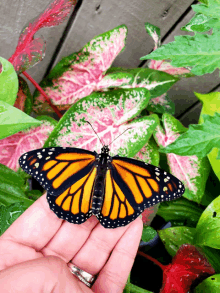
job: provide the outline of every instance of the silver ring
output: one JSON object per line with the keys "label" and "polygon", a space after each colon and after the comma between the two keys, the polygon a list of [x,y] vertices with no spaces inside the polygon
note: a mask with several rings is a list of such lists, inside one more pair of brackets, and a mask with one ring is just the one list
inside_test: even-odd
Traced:
{"label": "silver ring", "polygon": [[81,269],[76,266],[70,261],[67,265],[70,269],[71,273],[73,274],[81,281],[86,285],[89,287],[91,287],[93,283],[94,279],[95,281],[95,276],[92,275],[85,271]]}

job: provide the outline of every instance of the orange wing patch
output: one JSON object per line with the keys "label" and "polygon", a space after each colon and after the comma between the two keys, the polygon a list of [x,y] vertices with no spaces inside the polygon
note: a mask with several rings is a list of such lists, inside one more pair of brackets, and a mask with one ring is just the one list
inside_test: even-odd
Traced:
{"label": "orange wing patch", "polygon": [[109,169],[106,174],[105,191],[104,199],[102,208],[101,213],[103,217],[107,217],[112,220],[121,219],[125,219],[128,215],[132,215],[134,212],[134,210],[129,203],[125,197],[125,196],[120,188],[112,177]]}
{"label": "orange wing patch", "polygon": [[56,198],[55,203],[57,206],[61,207],[64,211],[69,211],[74,215],[81,213],[85,214],[89,212],[90,208],[90,205],[92,198],[94,184],[97,172],[97,168],[94,167],[92,171],[76,182],[68,188],[61,194]]}

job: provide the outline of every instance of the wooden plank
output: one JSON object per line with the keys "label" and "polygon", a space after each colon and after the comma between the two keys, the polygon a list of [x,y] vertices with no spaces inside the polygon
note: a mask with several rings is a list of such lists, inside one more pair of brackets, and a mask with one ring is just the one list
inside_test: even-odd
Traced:
{"label": "wooden plank", "polygon": [[[5,1],[0,1],[0,33],[1,37],[0,48],[1,56],[7,59],[13,54],[17,45],[18,39],[21,31],[27,23],[29,21],[37,17],[47,6],[53,0],[21,0],[17,1],[11,0]],[[27,71],[37,82],[41,81],[50,61],[56,47],[63,33],[67,21],[66,19],[65,23],[55,27],[41,29],[35,36],[43,36],[46,42],[46,53],[45,58],[31,69]]]}
{"label": "wooden plank", "polygon": [[[184,78],[177,82],[168,92],[169,96],[176,105],[176,109],[175,116],[179,116],[180,114],[184,112],[195,103],[197,99],[194,94],[194,92],[207,93],[211,91],[219,82],[219,70],[215,70],[212,74],[208,74],[201,76],[197,76],[189,78]],[[195,13],[191,9],[187,15],[180,21],[169,36],[164,40],[163,44],[165,44],[174,41],[174,36],[181,35],[192,35],[194,34],[184,31],[180,30],[181,27],[188,23]],[[185,118],[184,123],[195,123],[191,121],[197,121],[199,110],[199,108],[195,108],[195,116],[193,119],[193,115],[189,115],[188,118]],[[189,112],[192,113],[192,108]]]}
{"label": "wooden plank", "polygon": [[187,0],[183,1],[179,0],[147,0],[137,0],[133,1],[119,0],[83,0],[81,7],[71,28],[64,44],[55,61],[55,64],[63,57],[80,50],[83,46],[95,36],[122,24],[126,24],[128,28],[128,34],[125,51],[120,54],[114,62],[113,66],[130,67],[136,67],[141,63],[140,58],[150,52],[153,47],[153,40],[146,34],[144,23],[149,22],[160,27],[161,29],[162,36],[164,36],[187,8],[192,4],[193,0]]}

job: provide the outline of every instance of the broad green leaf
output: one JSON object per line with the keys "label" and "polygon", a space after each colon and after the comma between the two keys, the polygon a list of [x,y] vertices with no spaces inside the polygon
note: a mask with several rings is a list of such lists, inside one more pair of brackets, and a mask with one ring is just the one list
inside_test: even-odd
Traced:
{"label": "broad green leaf", "polygon": [[151,95],[151,99],[157,97],[158,97],[168,91],[171,87],[174,84],[180,79],[178,78],[165,72],[148,68],[139,68],[129,69],[117,67],[113,67],[108,70],[106,75],[116,73],[123,73],[121,72],[128,74],[128,76],[132,76],[132,79],[130,79],[127,85],[120,86],[120,87],[125,88],[136,88],[143,87],[149,90],[149,91]]}
{"label": "broad green leaf", "polygon": [[141,60],[152,59],[156,60],[160,60],[167,59],[172,60],[171,65],[178,67],[190,67],[193,74],[198,75],[202,75],[208,73],[212,73],[216,69],[220,67],[219,63],[220,57],[220,41],[219,43],[220,35],[220,31],[215,31],[212,35],[196,34],[193,36],[175,36],[175,41],[162,46],[148,55],[141,58]]}
{"label": "broad green leaf", "polygon": [[196,227],[196,232],[194,237],[194,241],[195,245],[197,244],[203,246],[203,245],[219,249],[220,247],[220,232],[219,234],[220,228],[220,196],[217,197],[217,198],[213,200],[211,204],[205,209],[200,218]]}
{"label": "broad green leaf", "polygon": [[84,121],[89,121],[93,126],[103,143],[108,145],[126,129],[126,133],[117,138],[111,145],[111,154],[119,154],[123,156],[128,156],[132,157],[146,144],[150,137],[158,122],[157,116],[153,115],[136,119],[129,123],[125,123],[136,116],[146,107],[149,100],[149,94],[147,90],[143,88],[135,89],[119,90],[100,93],[95,93],[80,100],[69,109],[60,120],[58,124],[46,142],[44,147],[56,146],[71,147],[78,147],[94,151],[100,152],[101,147],[101,143],[89,124]]}
{"label": "broad green leaf", "polygon": [[41,122],[33,118],[14,107],[10,106],[7,102],[0,101],[0,139],[2,139],[10,136],[22,130],[24,130],[32,126],[37,126],[41,124]]}
{"label": "broad green leaf", "polygon": [[[65,57],[54,67],[50,73],[40,84],[50,98],[53,104],[57,106],[61,110],[67,110],[78,100],[91,94],[92,92],[100,90],[107,87],[114,87],[119,84],[123,84],[129,82],[129,77],[127,74],[119,75],[117,80],[113,76],[106,77],[105,74],[119,53],[124,50],[127,32],[127,28],[125,25],[121,25],[113,29],[95,37],[89,42],[78,52]],[[36,112],[40,112],[45,102],[45,98],[37,91],[34,92],[34,109]],[[46,111],[51,112],[51,108],[46,107]]]}
{"label": "broad green leaf", "polygon": [[199,284],[194,290],[193,292],[196,293],[219,293],[220,283],[220,274],[215,274],[207,278],[200,283]]}
{"label": "broad green leaf", "polygon": [[191,6],[194,11],[198,13],[201,13],[205,15],[209,16],[213,18],[220,18],[220,4],[219,0],[208,0],[208,5],[202,4],[197,5],[193,5]]}
{"label": "broad green leaf", "polygon": [[164,202],[160,203],[160,204],[157,214],[162,217],[167,221],[171,221],[172,222],[177,221],[181,221],[185,222],[185,225],[189,227],[196,227],[196,225],[203,211],[202,207],[198,206],[199,205],[194,202],[190,201],[183,197],[182,197],[174,201],[166,202]]}
{"label": "broad green leaf", "polygon": [[[200,114],[199,122],[200,124],[204,122],[203,118],[201,117],[205,114],[207,114],[211,116],[214,116],[215,112],[220,113],[220,93],[218,92],[211,92],[213,93],[205,94],[195,93],[195,94],[200,101],[201,101],[203,105],[202,110]],[[220,163],[217,157],[219,150],[219,148],[215,147],[214,147],[212,151],[208,154],[208,158],[214,171],[216,175],[219,179],[220,180]]]}
{"label": "broad green leaf", "polygon": [[189,21],[189,23],[182,27],[181,30],[185,31],[194,32],[205,32],[211,29],[211,26],[209,25],[209,21],[211,18],[205,15],[200,13],[196,13],[193,18]]}
{"label": "broad green leaf", "polygon": [[175,256],[177,252],[181,245],[186,243],[188,244],[192,244],[193,246],[193,239],[195,231],[195,228],[183,226],[184,227],[174,227],[168,228],[161,230],[158,231],[159,236],[164,244],[166,249],[171,256]]}
{"label": "broad green leaf", "polygon": [[[183,182],[185,186],[185,190],[184,197],[197,202],[200,203],[205,190],[205,186],[209,173],[210,169],[210,165],[207,158],[200,159],[195,156],[180,156],[175,154],[170,150],[167,154],[167,158],[168,164],[170,168],[170,172]],[[186,132],[187,129],[176,119],[172,116],[166,113],[162,117],[162,119],[164,130],[159,124],[156,128],[154,134],[155,139],[158,145],[169,148],[169,145],[173,142],[177,141],[180,134]]]}
{"label": "broad green leaf", "polygon": [[150,226],[144,226],[141,239],[145,242],[147,242],[151,240],[157,235],[157,231]]}
{"label": "broad green leaf", "polygon": [[174,153],[183,156],[188,156],[195,155],[200,158],[202,158],[209,154],[212,149],[216,147],[220,148],[220,113],[215,113],[214,117],[207,115],[203,114],[204,123],[197,125],[190,125],[188,131],[179,137],[176,141],[169,145],[165,148],[161,148],[160,151],[166,153]]}
{"label": "broad green leaf", "polygon": [[13,105],[16,99],[17,94],[18,90],[18,77],[16,73],[12,64],[7,60],[1,57],[0,58],[0,101],[3,101],[9,104],[9,105]]}

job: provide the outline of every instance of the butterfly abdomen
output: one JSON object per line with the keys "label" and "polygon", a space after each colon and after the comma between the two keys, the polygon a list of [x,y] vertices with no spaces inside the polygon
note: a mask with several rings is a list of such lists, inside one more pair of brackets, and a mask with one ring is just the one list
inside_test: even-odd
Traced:
{"label": "butterfly abdomen", "polygon": [[94,186],[94,191],[92,201],[92,212],[93,214],[98,216],[100,212],[102,207],[104,194],[105,180],[107,168],[107,155],[105,154],[101,154],[97,160],[97,174]]}

